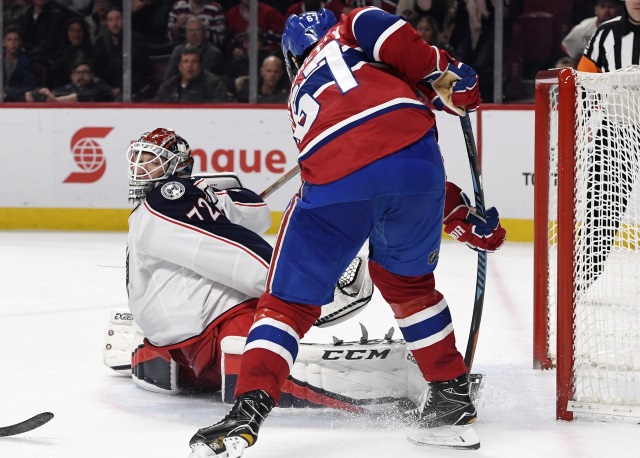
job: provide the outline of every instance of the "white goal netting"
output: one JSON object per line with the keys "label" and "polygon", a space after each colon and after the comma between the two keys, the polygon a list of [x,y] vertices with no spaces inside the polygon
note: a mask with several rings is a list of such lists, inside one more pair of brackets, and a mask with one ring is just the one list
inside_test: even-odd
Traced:
{"label": "white goal netting", "polygon": [[[563,103],[556,86],[549,89],[550,142],[549,155],[549,184],[548,307],[549,355],[554,361],[557,337],[555,330],[557,300],[556,285],[558,275],[557,224],[573,224],[573,250],[572,295],[574,311],[573,360],[573,401],[613,406],[640,406],[640,67],[634,67],[627,70],[603,74],[575,72],[575,122],[573,132],[558,132],[558,106]],[[573,178],[574,187],[573,220],[559,219],[557,210],[558,172]],[[575,143],[575,170],[558,170],[558,135],[572,135]]]}

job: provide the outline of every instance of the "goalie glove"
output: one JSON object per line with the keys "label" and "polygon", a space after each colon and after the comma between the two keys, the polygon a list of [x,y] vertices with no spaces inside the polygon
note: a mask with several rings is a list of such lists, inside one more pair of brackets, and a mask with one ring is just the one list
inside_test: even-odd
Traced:
{"label": "goalie glove", "polygon": [[434,70],[424,78],[420,89],[431,103],[437,110],[460,116],[464,116],[466,112],[474,111],[479,107],[481,100],[478,84],[478,75],[471,67],[452,58],[446,51],[433,47],[436,51],[438,56]]}
{"label": "goalie glove", "polygon": [[350,264],[339,280],[334,291],[334,301],[323,306],[321,315],[313,325],[321,328],[332,326],[347,320],[361,312],[370,301],[372,297],[374,289],[373,283],[369,274],[366,257],[357,256]]}
{"label": "goalie glove", "polygon": [[476,251],[494,252],[502,246],[506,238],[506,231],[500,224],[498,211],[493,207],[489,208],[484,217],[480,216],[472,206],[467,195],[453,183],[447,182],[447,186],[445,204],[444,231],[457,240],[465,243],[471,248]]}

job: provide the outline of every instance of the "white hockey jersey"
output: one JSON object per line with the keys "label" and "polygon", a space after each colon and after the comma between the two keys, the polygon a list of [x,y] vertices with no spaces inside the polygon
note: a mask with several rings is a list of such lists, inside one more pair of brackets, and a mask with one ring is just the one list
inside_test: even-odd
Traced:
{"label": "white hockey jersey", "polygon": [[130,309],[148,341],[155,346],[175,345],[197,336],[237,305],[262,294],[273,248],[260,236],[271,224],[268,206],[253,192],[242,188],[213,192],[204,182],[172,176],[163,184],[153,189],[130,216],[127,255],[127,286]]}

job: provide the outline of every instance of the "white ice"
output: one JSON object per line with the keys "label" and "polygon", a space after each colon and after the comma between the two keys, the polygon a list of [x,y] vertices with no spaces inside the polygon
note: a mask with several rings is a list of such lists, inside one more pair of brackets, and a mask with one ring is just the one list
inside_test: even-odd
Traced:
{"label": "white ice", "polygon": [[[108,309],[126,307],[125,274],[124,265],[126,234],[118,233],[0,232],[0,340],[2,347],[0,386],[0,426],[16,423],[42,411],[52,411],[56,417],[49,423],[26,434],[0,439],[0,457],[17,458],[27,457],[184,458],[189,454],[188,441],[197,428],[211,424],[227,413],[229,406],[221,404],[219,397],[174,397],[146,392],[102,365],[102,349]],[[615,458],[638,457],[638,425],[555,421],[555,373],[532,370],[532,245],[509,243],[498,252],[489,256],[487,289],[484,312],[473,371],[484,373],[487,379],[479,407],[479,418],[475,428],[483,443],[478,451],[452,451],[412,446],[400,427],[379,423],[368,424],[358,416],[301,409],[276,409],[262,427],[258,443],[244,453],[246,457],[355,457],[544,457]],[[459,350],[465,353],[475,282],[476,254],[457,242],[444,242],[437,272],[437,286],[447,297],[453,316]],[[390,327],[397,327],[388,308],[377,293],[367,309],[351,321],[328,329],[313,329],[304,340],[330,343],[332,334],[347,340],[360,338],[360,321],[368,328],[370,338],[381,338]]]}

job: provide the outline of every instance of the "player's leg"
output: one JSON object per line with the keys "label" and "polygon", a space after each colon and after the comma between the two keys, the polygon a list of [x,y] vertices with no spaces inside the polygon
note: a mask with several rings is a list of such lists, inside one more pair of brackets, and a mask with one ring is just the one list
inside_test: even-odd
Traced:
{"label": "player's leg", "polygon": [[371,206],[369,201],[330,203],[323,201],[318,204],[315,199],[295,197],[285,213],[276,244],[267,280],[267,291],[260,299],[253,324],[246,341],[236,388],[236,400],[230,412],[222,421],[198,431],[191,441],[192,449],[212,448],[222,443],[228,448],[242,448],[253,445],[257,439],[259,428],[279,398],[281,387],[289,374],[297,355],[299,342],[320,315],[322,305],[331,301],[336,282],[365,242],[371,227]]}
{"label": "player's leg", "polygon": [[257,299],[253,299],[237,306],[225,315],[222,321],[208,328],[196,341],[171,350],[171,356],[180,363],[179,380],[180,387],[189,391],[214,392],[220,390],[222,381],[221,368],[222,351],[220,347],[222,339],[227,336],[237,336],[246,337],[253,322],[257,303]]}
{"label": "player's leg", "polygon": [[[426,426],[436,426],[440,424],[467,424],[475,420],[476,414],[470,398],[467,369],[462,356],[456,348],[452,319],[446,300],[436,288],[433,272],[437,264],[441,241],[445,178],[438,148],[433,137],[427,136],[422,142],[409,146],[394,168],[409,168],[408,175],[418,171],[424,179],[412,184],[399,183],[397,196],[383,198],[387,209],[370,236],[371,251],[369,264],[372,280],[392,309],[407,343],[424,377],[431,384],[423,403],[413,414]],[[448,400],[442,405],[455,406],[448,410],[438,410],[436,406],[443,400]],[[433,160],[424,161],[425,156]]]}

